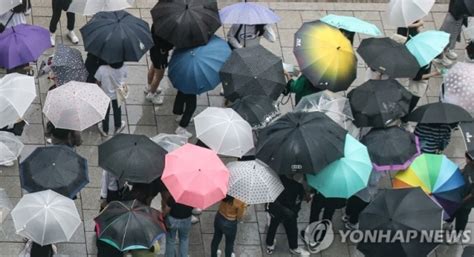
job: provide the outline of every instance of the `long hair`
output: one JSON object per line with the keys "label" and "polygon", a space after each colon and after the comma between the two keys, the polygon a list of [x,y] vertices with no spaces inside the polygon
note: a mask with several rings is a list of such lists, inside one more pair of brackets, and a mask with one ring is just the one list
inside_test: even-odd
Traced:
{"label": "long hair", "polygon": [[226,196],[222,201],[229,204],[233,204],[234,197],[230,196],[231,195],[226,195]]}
{"label": "long hair", "polygon": [[263,36],[263,35],[265,32],[265,24],[257,24],[256,27],[256,33],[258,37]]}

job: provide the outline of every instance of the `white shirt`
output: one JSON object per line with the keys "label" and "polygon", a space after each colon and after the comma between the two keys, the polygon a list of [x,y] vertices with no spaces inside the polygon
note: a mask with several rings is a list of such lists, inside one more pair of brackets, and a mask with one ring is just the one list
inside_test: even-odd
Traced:
{"label": "white shirt", "polygon": [[[256,26],[254,25],[243,25],[239,31],[240,23],[232,25],[227,34],[227,38],[229,43],[235,48],[242,48],[244,45],[244,41],[246,47],[259,45],[260,41],[260,37],[257,35]],[[264,32],[263,37],[267,39],[267,40],[271,42],[275,42],[276,38],[275,34],[271,26],[272,25],[264,25]]]}
{"label": "white shirt", "polygon": [[101,87],[108,97],[109,96],[112,100],[117,100],[116,89],[118,88],[126,83],[127,75],[127,69],[125,65],[118,69],[113,68],[107,65],[100,66],[95,75],[95,79],[101,83]]}

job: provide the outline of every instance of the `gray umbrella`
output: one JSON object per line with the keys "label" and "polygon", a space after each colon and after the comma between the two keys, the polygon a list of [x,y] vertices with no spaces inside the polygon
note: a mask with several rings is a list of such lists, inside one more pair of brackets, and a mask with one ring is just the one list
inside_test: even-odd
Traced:
{"label": "gray umbrella", "polygon": [[223,84],[224,94],[227,100],[234,101],[239,98],[250,95],[263,95],[268,96],[275,101],[284,89],[286,84],[283,71],[282,60],[268,50],[261,46],[243,48],[234,50],[231,56],[223,66],[220,72],[220,76]]}
{"label": "gray umbrella", "polygon": [[88,74],[82,58],[81,52],[77,49],[62,45],[58,45],[55,51],[51,67],[56,76],[57,82],[57,86],[60,86],[68,82],[73,81],[85,82],[87,80]]}

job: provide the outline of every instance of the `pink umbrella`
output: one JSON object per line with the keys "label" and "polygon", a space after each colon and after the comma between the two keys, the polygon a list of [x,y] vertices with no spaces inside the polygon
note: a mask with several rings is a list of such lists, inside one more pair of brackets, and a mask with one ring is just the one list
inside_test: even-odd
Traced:
{"label": "pink umbrella", "polygon": [[227,168],[214,151],[190,144],[185,145],[167,154],[165,158],[165,168],[161,178],[176,202],[197,208],[204,209],[219,201],[225,197],[228,188],[229,172]]}

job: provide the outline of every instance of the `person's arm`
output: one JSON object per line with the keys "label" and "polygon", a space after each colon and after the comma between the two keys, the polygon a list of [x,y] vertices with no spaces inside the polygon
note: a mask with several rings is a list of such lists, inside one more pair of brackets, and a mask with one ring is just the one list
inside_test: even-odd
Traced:
{"label": "person's arm", "polygon": [[422,79],[428,79],[432,77],[435,77],[441,75],[441,73],[437,70],[434,71],[427,74],[422,75]]}
{"label": "person's arm", "polygon": [[97,70],[94,76],[94,78],[96,79],[96,83],[99,87],[101,86],[102,76],[103,68],[101,65]]}
{"label": "person's arm", "polygon": [[107,192],[109,181],[109,177],[106,170],[103,170],[102,174],[101,185],[100,195],[101,199],[106,199],[107,197]]}
{"label": "person's arm", "polygon": [[163,216],[167,216],[169,213],[171,209],[169,206],[168,202],[170,201],[170,195],[169,191],[166,190],[161,193],[162,199],[161,203],[162,213]]}
{"label": "person's arm", "polygon": [[233,25],[232,25],[227,34],[227,39],[230,45],[235,48],[241,48],[243,47],[235,36],[240,25],[236,24],[235,24]]}
{"label": "person's arm", "polygon": [[276,41],[276,35],[271,25],[268,24],[264,26],[264,32],[263,37],[267,39],[268,41],[273,43],[274,42]]}

